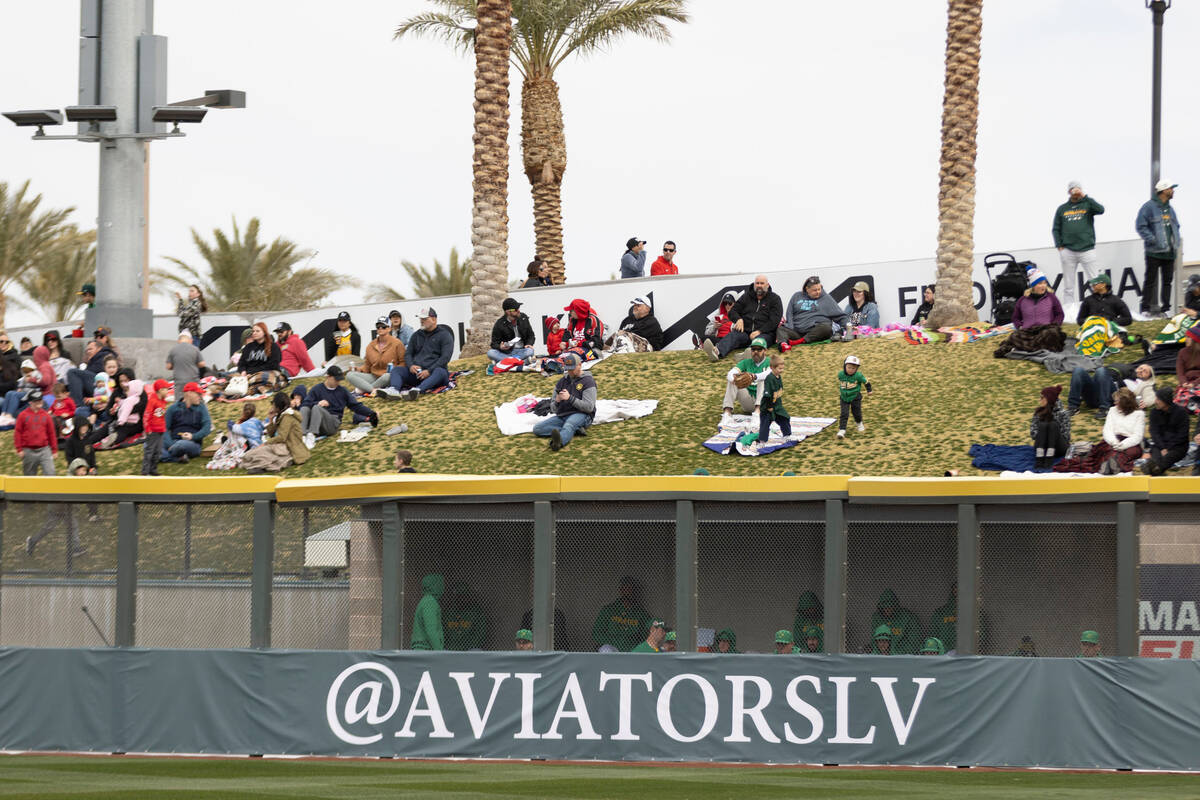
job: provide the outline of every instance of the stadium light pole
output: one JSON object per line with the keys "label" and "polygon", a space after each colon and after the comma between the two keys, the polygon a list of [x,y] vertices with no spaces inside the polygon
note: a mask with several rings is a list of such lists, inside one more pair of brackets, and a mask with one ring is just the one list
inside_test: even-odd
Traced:
{"label": "stadium light pole", "polygon": [[1152,12],[1153,41],[1152,70],[1152,109],[1151,132],[1151,195],[1161,175],[1161,98],[1162,76],[1162,35],[1165,12],[1171,7],[1171,0],[1145,0],[1146,8]]}

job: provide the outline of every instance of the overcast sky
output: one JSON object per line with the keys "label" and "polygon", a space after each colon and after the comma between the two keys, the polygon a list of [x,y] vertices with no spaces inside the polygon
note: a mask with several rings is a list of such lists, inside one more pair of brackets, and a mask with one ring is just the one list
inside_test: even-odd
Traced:
{"label": "overcast sky", "polygon": [[[610,52],[563,64],[559,76],[569,159],[562,193],[568,280],[604,280],[614,273],[628,236],[644,237],[654,255],[667,237],[678,242],[680,270],[691,273],[785,268],[928,257],[936,250],[937,184],[946,4],[937,0],[826,2],[766,0],[692,0],[692,23],[674,27],[669,45],[628,38]],[[175,101],[227,86],[247,91],[247,109],[212,112],[183,139],[152,144],[150,259],[158,267],[166,255],[198,261],[190,234],[258,216],[267,237],[284,236],[318,252],[313,264],[409,290],[398,262],[444,260],[452,245],[469,254],[473,61],[437,41],[391,40],[397,23],[432,6],[419,0],[320,2],[306,0],[158,2],[155,32],[169,38],[169,98]],[[1149,194],[1151,15],[1141,0],[1007,0],[985,4],[975,241],[977,252],[1050,245],[1051,215],[1073,178],[1108,209],[1096,225],[1103,240],[1132,238],[1135,211]],[[4,1],[0,12],[0,111],[73,104],[77,82],[79,3],[68,0]],[[1200,214],[1197,85],[1200,63],[1200,7],[1180,1],[1165,16],[1163,174],[1181,183],[1175,198],[1185,235]],[[51,206],[75,206],[81,226],[95,225],[97,146],[71,142],[38,142],[5,121],[0,128],[0,180],[31,183]],[[522,275],[533,254],[532,205],[520,158],[519,77],[514,70],[510,194],[510,276]],[[335,300],[360,303],[362,290],[346,289]],[[38,320],[11,312],[10,325]]]}

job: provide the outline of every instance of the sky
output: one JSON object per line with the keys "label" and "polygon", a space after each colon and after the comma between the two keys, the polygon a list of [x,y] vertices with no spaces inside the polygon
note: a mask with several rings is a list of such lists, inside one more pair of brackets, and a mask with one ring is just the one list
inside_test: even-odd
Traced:
{"label": "sky", "polygon": [[[692,22],[673,26],[669,44],[628,38],[602,53],[566,62],[558,72],[569,159],[563,186],[564,249],[569,282],[604,281],[616,272],[627,237],[647,238],[652,257],[672,238],[683,273],[754,271],[931,257],[936,250],[938,169],[947,4],[933,0],[820,3],[803,0],[691,0]],[[434,6],[422,0],[160,2],[156,6],[155,33],[168,37],[170,101],[197,96],[210,87],[246,90],[246,109],[212,111],[187,137],[151,144],[150,266],[163,268],[167,255],[198,263],[191,235],[259,217],[265,237],[283,236],[316,253],[311,263],[370,283],[383,281],[409,294],[401,260],[425,264],[470,250],[473,60],[439,41],[391,38],[397,23]],[[984,6],[974,248],[979,252],[1048,246],[1053,211],[1075,179],[1108,210],[1096,223],[1100,240],[1132,239],[1134,214],[1150,193],[1151,15],[1141,0],[991,0]],[[64,107],[74,102],[78,65],[79,2],[2,0],[0,9],[0,110]],[[1200,121],[1195,85],[1200,65],[1200,4],[1179,1],[1165,14],[1162,173],[1180,184],[1175,201],[1185,235],[1200,206],[1200,151],[1193,145]],[[96,144],[28,141],[29,131],[0,121],[0,181],[30,184],[49,207],[74,206],[80,226],[95,226],[97,159]],[[509,272],[515,279],[534,255],[531,197],[520,159],[520,75],[512,71]],[[335,303],[362,303],[365,290],[345,287],[332,296]],[[37,323],[39,316],[13,311],[8,324]]]}

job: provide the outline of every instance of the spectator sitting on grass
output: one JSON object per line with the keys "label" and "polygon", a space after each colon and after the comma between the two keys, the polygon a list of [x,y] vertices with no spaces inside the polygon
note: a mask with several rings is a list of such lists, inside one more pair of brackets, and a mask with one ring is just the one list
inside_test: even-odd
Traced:
{"label": "spectator sitting on grass", "polygon": [[707,352],[711,351],[710,355],[715,354],[717,345],[732,329],[733,324],[728,315],[737,298],[735,292],[725,292],[716,312],[706,324],[703,338],[693,335],[693,345]]}
{"label": "spectator sitting on grass", "polygon": [[1050,325],[1060,326],[1064,319],[1064,312],[1061,303],[1050,288],[1047,278],[1040,270],[1030,269],[1030,288],[1016,301],[1012,315],[1012,323],[1015,329],[1022,329]]}
{"label": "spectator sitting on grass", "polygon": [[550,267],[543,259],[536,257],[527,266],[527,278],[523,283],[521,288],[534,288],[544,286],[550,286],[554,285],[550,272]]}
{"label": "spectator sitting on grass", "polygon": [[335,434],[341,425],[344,412],[347,408],[354,413],[356,419],[369,420],[373,428],[378,425],[378,414],[357,400],[340,382],[344,375],[342,369],[335,364],[327,368],[323,382],[312,386],[302,402],[300,410],[305,444],[310,450],[314,448],[317,436],[327,437]]}
{"label": "spectator sitting on grass", "polygon": [[438,323],[437,312],[432,306],[419,310],[421,328],[412,334],[407,351],[405,368],[392,370],[390,386],[383,390],[384,395],[416,401],[421,393],[426,393],[447,384],[449,380],[448,365],[454,349],[453,333],[448,326]]}
{"label": "spectator sitting on grass", "polygon": [[716,361],[760,337],[770,346],[775,341],[783,311],[783,305],[780,296],[773,291],[766,276],[759,274],[740,297],[731,306],[728,313],[732,326],[728,334],[720,338],[715,345],[708,343],[702,346],[711,361]]}
{"label": "spectator sitting on grass", "polygon": [[1048,469],[1052,467],[1054,462],[1065,455],[1070,445],[1071,437],[1071,417],[1059,398],[1062,387],[1057,385],[1043,388],[1040,395],[1038,405],[1033,414],[1030,426],[1030,435],[1035,448],[1035,468]]}
{"label": "spectator sitting on grass", "polygon": [[293,378],[302,373],[313,371],[315,367],[304,341],[299,335],[294,333],[289,323],[282,321],[274,329],[277,344],[280,354],[280,368],[287,374],[289,378]]}
{"label": "spectator sitting on grass", "polygon": [[240,417],[236,423],[232,420],[227,420],[227,429],[232,432],[243,437],[249,448],[255,448],[262,444],[265,427],[264,421],[256,417],[256,404],[248,401],[242,403]]}
{"label": "spectator sitting on grass", "polygon": [[397,339],[407,348],[409,344],[410,338],[414,331],[412,326],[404,323],[401,311],[394,309],[389,312],[388,318],[390,329],[390,334]]}
{"label": "spectator sitting on grass", "polygon": [[237,367],[237,373],[247,376],[248,392],[252,394],[264,389],[273,389],[283,382],[280,378],[280,349],[273,342],[266,324],[260,321],[252,326],[250,339],[242,348]]}
{"label": "spectator sitting on grass", "polygon": [[632,333],[646,340],[652,350],[657,351],[662,349],[664,344],[663,333],[660,324],[653,314],[650,302],[647,298],[639,296],[632,300],[630,311],[620,325],[620,330]]}
{"label": "spectator sitting on grass", "polygon": [[741,360],[730,369],[726,376],[726,389],[723,401],[723,424],[728,424],[731,420],[735,402],[744,414],[750,414],[758,408],[758,398],[759,386],[766,378],[770,369],[770,362],[766,351],[767,341],[759,336],[750,343],[750,357]]}
{"label": "spectator sitting on grass", "polygon": [[104,371],[104,365],[107,358],[116,356],[112,349],[94,338],[85,348],[84,356],[85,362],[81,367],[68,370],[66,382],[73,401],[78,408],[83,406],[85,396],[91,398],[97,375]]}
{"label": "spectator sitting on grass", "polygon": [[325,339],[325,365],[341,356],[357,356],[361,351],[361,337],[348,312],[342,311],[336,316],[335,328]]}
{"label": "spectator sitting on grass", "polygon": [[923,288],[923,301],[918,307],[911,321],[911,325],[924,325],[933,308],[935,297],[935,285],[930,285]]}
{"label": "spectator sitting on grass", "polygon": [[521,303],[510,297],[503,301],[503,314],[493,325],[490,348],[486,356],[495,363],[507,358],[516,358],[527,361],[533,357],[536,338],[527,315],[520,310]]}
{"label": "spectator sitting on grass", "polygon": [[864,281],[859,281],[852,286],[851,296],[843,310],[847,317],[847,328],[852,329],[862,326],[877,330],[880,326],[880,319],[878,307],[874,300],[868,283]]}
{"label": "spectator sitting on grass", "polygon": [[1149,458],[1142,467],[1143,472],[1152,476],[1161,475],[1184,457],[1188,449],[1189,421],[1186,409],[1174,403],[1172,390],[1168,387],[1160,387],[1156,392],[1156,404],[1149,414],[1149,423],[1151,448],[1148,454]]}
{"label": "spectator sitting on grass", "polygon": [[390,325],[387,318],[379,317],[375,324],[375,337],[365,348],[363,362],[348,373],[347,380],[353,387],[367,394],[391,385],[391,371],[404,368],[405,362],[405,347],[402,342],[391,335]]}
{"label": "spectator sitting on grass", "polygon": [[792,344],[800,340],[809,343],[824,341],[840,335],[847,321],[847,314],[839,307],[834,299],[824,291],[819,277],[812,276],[805,280],[802,290],[794,294],[788,301],[784,323],[778,330],[781,348],[784,343]]}
{"label": "spectator sitting on grass", "polygon": [[43,346],[47,347],[50,366],[54,372],[56,382],[66,382],[66,374],[73,366],[70,360],[63,354],[60,336],[57,330],[50,330],[43,335]]}
{"label": "spectator sitting on grass", "polygon": [[535,424],[531,432],[537,437],[550,437],[549,447],[551,451],[557,451],[569,444],[576,433],[585,432],[595,418],[597,388],[594,378],[583,370],[581,358],[575,352],[567,352],[561,360],[566,373],[557,381],[551,401],[551,416]]}
{"label": "spectator sitting on grass", "polygon": [[1093,316],[1101,316],[1123,327],[1131,324],[1132,320],[1131,312],[1123,300],[1111,293],[1111,278],[1106,274],[1101,274],[1090,280],[1089,285],[1091,293],[1081,302],[1076,321],[1081,326],[1087,318]]}
{"label": "spectator sitting on grass", "polygon": [[166,410],[166,431],[163,438],[163,446],[162,461],[187,463],[189,459],[200,455],[203,448],[203,440],[211,431],[211,417],[206,406],[202,401],[202,391],[198,383],[193,382],[185,385],[181,396]]}
{"label": "spectator sitting on grass", "polygon": [[305,443],[299,411],[292,404],[287,396],[280,391],[272,397],[271,419],[265,431],[271,437],[258,446],[247,451],[241,461],[241,467],[252,474],[269,470],[278,471],[294,464],[303,464],[309,458],[309,450]]}

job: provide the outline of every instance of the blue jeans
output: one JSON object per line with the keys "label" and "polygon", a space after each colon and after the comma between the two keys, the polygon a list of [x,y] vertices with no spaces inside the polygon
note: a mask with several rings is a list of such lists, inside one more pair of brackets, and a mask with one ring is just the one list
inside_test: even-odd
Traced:
{"label": "blue jeans", "polygon": [[93,393],[96,375],[89,371],[78,368],[70,368],[67,373],[67,387],[70,395],[77,408],[83,405],[83,397],[92,397]]}
{"label": "blue jeans", "polygon": [[1069,391],[1068,408],[1078,408],[1084,403],[1100,410],[1105,411],[1112,406],[1112,395],[1117,389],[1109,368],[1099,366],[1092,377],[1085,368],[1077,368],[1073,371]]}
{"label": "blue jeans", "polygon": [[569,443],[576,433],[590,424],[591,416],[577,411],[564,418],[556,415],[547,418],[535,424],[532,431],[536,437],[549,437],[555,429],[561,432],[561,441],[564,446]]}
{"label": "blue jeans", "polygon": [[11,390],[4,394],[3,401],[0,401],[0,412],[15,417],[19,411],[25,404],[21,401],[24,394],[24,390]]}
{"label": "blue jeans", "polygon": [[509,357],[518,358],[524,360],[534,355],[534,349],[530,347],[517,347],[506,352],[498,349],[491,349],[487,352],[487,356],[492,362],[497,362]]}
{"label": "blue jeans", "polygon": [[446,368],[436,367],[429,371],[429,377],[423,380],[420,379],[406,367],[398,369],[393,369],[391,373],[391,386],[401,391],[415,386],[419,391],[423,393],[446,384],[449,379],[449,374]]}
{"label": "blue jeans", "polygon": [[161,461],[168,462],[178,461],[185,454],[190,458],[199,456],[203,446],[196,441],[174,438],[167,434],[163,438],[163,444],[161,456]]}

